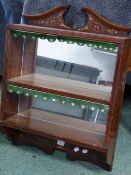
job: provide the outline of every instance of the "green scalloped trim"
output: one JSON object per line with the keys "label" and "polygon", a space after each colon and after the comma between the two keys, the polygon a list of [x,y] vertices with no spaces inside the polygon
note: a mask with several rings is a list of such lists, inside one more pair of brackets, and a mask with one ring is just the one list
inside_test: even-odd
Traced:
{"label": "green scalloped trim", "polygon": [[102,112],[107,114],[109,110],[109,106],[107,105],[91,102],[78,99],[62,96],[48,93],[34,90],[21,87],[12,85],[10,84],[8,84],[7,87],[7,91],[10,93],[16,93],[17,95],[24,94],[26,96],[34,97],[35,98],[39,98],[45,100],[56,102],[62,103],[63,105],[66,104],[70,104],[72,107],[77,106],[83,109],[85,108],[89,108],[93,111],[97,111],[98,109]]}
{"label": "green scalloped trim", "polygon": [[45,39],[46,39],[50,42],[55,42],[57,40],[61,42],[67,42],[69,44],[73,44],[75,43],[80,46],[87,45],[89,47],[97,48],[98,49],[108,52],[112,53],[116,53],[118,48],[119,47],[115,44],[110,43],[102,42],[95,41],[85,40],[74,38],[58,36],[48,34],[44,34],[38,33],[30,32],[15,30],[11,30],[12,33],[15,38],[20,37],[34,39],[34,40],[38,38]]}

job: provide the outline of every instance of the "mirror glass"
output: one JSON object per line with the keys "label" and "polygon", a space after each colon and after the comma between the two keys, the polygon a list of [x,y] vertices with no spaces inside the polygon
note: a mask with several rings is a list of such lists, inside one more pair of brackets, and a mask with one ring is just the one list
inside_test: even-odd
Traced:
{"label": "mirror glass", "polygon": [[107,45],[101,45],[104,43],[100,43],[96,45],[78,45],[77,43],[73,43],[61,42],[57,40],[53,42],[49,42],[48,40],[38,39],[37,58],[37,64],[35,72],[37,74],[34,76],[39,76],[39,78],[47,80],[53,82],[54,88],[60,88],[55,86],[59,81],[59,86],[63,86],[64,89],[67,90],[67,85],[69,92],[74,91],[82,95],[86,95],[90,97],[104,100],[109,101],[111,97],[112,85],[114,74],[115,66],[116,64],[117,48],[114,49],[106,46]]}

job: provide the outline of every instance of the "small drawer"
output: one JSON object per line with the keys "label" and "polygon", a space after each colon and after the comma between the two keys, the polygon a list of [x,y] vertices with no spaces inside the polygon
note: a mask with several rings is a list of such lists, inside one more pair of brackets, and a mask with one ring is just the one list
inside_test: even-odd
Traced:
{"label": "small drawer", "polygon": [[90,160],[88,159],[99,160],[97,159],[104,161],[102,160],[106,160],[106,157],[104,153],[87,147],[82,147],[78,145],[76,145],[68,144],[68,154],[70,154],[75,158],[79,160]]}

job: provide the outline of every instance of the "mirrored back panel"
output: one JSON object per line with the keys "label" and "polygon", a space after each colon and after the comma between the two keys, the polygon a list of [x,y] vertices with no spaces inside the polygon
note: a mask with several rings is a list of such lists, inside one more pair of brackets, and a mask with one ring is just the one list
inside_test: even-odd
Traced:
{"label": "mirrored back panel", "polygon": [[41,79],[45,79],[45,81],[52,82],[55,89],[55,85],[58,84],[63,87],[64,90],[89,96],[90,97],[110,101],[112,89],[113,80],[117,57],[117,48],[115,45],[111,44],[93,41],[73,40],[69,40],[68,38],[56,39],[50,37],[45,39],[38,39],[37,58],[35,71],[36,75],[34,76],[39,76],[41,73]]}

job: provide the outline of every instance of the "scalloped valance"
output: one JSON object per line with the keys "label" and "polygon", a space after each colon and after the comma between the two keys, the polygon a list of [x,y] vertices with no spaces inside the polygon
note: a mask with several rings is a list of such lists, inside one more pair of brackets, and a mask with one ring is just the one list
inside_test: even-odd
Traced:
{"label": "scalloped valance", "polygon": [[80,46],[87,45],[89,47],[97,48],[103,50],[107,52],[114,53],[116,53],[118,48],[118,46],[116,44],[103,42],[87,40],[80,39],[62,36],[57,36],[49,34],[44,34],[32,32],[29,32],[17,30],[13,30],[10,32],[12,32],[14,37],[17,38],[15,37],[20,37],[34,39],[40,38],[42,39],[46,39],[50,42],[55,42],[57,40],[60,42],[67,42],[69,44],[73,44],[75,43],[79,45]]}

